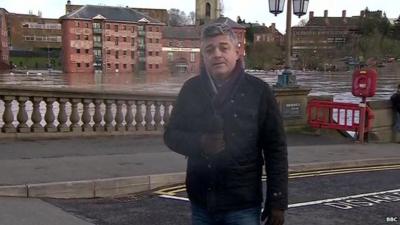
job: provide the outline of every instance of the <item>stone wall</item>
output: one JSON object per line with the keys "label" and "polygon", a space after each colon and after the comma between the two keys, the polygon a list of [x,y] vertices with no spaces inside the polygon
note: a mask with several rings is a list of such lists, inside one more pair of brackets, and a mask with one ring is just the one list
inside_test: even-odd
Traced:
{"label": "stone wall", "polygon": [[393,110],[391,102],[388,100],[383,100],[381,101],[372,101],[368,102],[368,106],[373,110],[375,117],[372,124],[372,130],[368,134],[367,138],[368,142],[400,142],[400,133],[395,131],[394,131],[393,127],[395,122],[395,111]]}

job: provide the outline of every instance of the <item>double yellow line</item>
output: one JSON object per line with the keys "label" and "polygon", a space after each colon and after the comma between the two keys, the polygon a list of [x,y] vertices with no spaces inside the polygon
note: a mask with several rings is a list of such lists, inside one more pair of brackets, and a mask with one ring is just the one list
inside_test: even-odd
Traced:
{"label": "double yellow line", "polygon": [[[323,176],[341,174],[353,173],[366,172],[376,171],[391,170],[400,169],[400,163],[395,165],[376,166],[358,167],[338,169],[329,169],[313,171],[301,172],[293,172],[289,174],[289,179],[300,178],[310,177]],[[167,188],[162,189],[155,192],[154,193],[158,195],[163,195],[174,196],[178,193],[186,191],[186,186],[184,185],[177,185],[179,186],[175,186]],[[263,176],[263,181],[266,181],[266,176]]]}

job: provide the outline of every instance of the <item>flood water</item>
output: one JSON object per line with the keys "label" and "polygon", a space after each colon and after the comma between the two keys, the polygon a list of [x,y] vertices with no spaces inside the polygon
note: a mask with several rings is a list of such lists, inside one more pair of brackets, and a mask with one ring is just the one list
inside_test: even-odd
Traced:
{"label": "flood water", "polygon": [[[51,87],[62,87],[81,88],[95,90],[115,90],[138,91],[153,93],[178,93],[184,81],[195,75],[189,75],[181,74],[177,75],[167,74],[147,74],[143,75],[125,74],[40,74],[32,73],[28,75],[24,74],[0,74],[0,85],[36,86]],[[303,87],[312,89],[310,95],[333,95],[335,101],[350,102],[358,102],[359,98],[352,97],[351,88],[352,72],[340,72],[332,73],[295,71],[298,84]],[[392,70],[387,68],[379,72],[377,87],[377,95],[371,99],[389,99],[391,94],[395,91],[396,87],[400,82],[400,70]],[[271,85],[276,84],[278,72],[253,72],[251,74],[262,79]]]}

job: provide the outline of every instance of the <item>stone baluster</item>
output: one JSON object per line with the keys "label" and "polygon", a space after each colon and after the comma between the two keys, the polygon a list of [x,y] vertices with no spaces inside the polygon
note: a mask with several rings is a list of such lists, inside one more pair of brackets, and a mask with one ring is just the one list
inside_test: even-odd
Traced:
{"label": "stone baluster", "polygon": [[17,131],[14,125],[13,124],[14,119],[14,115],[12,111],[12,101],[16,99],[15,98],[14,96],[5,96],[1,98],[4,102],[4,109],[3,118],[4,124],[2,130],[3,132],[8,133],[14,133]]}
{"label": "stone baluster", "polygon": [[59,124],[57,128],[59,132],[69,132],[69,129],[66,123],[68,120],[68,116],[66,110],[66,103],[70,100],[65,98],[61,98],[57,101],[59,101],[59,109],[58,120]]}
{"label": "stone baluster", "polygon": [[164,124],[163,123],[164,128],[165,128],[169,121],[170,117],[170,110],[171,102],[166,101],[164,105],[164,114],[163,118]]}
{"label": "stone baluster", "polygon": [[116,131],[125,131],[125,128],[122,123],[123,123],[124,119],[123,113],[122,111],[122,107],[124,103],[125,102],[121,100],[117,100],[119,101],[116,101],[117,109],[115,117],[116,125]]}
{"label": "stone baluster", "polygon": [[56,126],[54,125],[55,117],[53,110],[53,104],[56,100],[56,98],[50,97],[52,98],[47,98],[45,99],[46,103],[46,107],[45,120],[46,121],[45,130],[47,132],[56,132],[57,130]]}
{"label": "stone baluster", "polygon": [[83,121],[82,130],[85,132],[92,132],[93,130],[93,129],[90,124],[91,120],[90,109],[90,105],[92,102],[92,100],[90,99],[84,99],[83,102],[83,106],[82,123]]}
{"label": "stone baluster", "polygon": [[71,124],[70,129],[73,132],[81,132],[82,130],[82,129],[79,125],[80,118],[78,110],[78,105],[81,101],[81,99],[71,99],[71,104],[72,111],[70,117]]}
{"label": "stone baluster", "polygon": [[152,124],[153,118],[151,112],[152,101],[146,101],[145,103],[146,107],[145,120],[145,125],[146,131],[149,131],[154,130],[154,125]]}
{"label": "stone baluster", "polygon": [[28,116],[25,105],[26,103],[29,99],[29,97],[18,97],[19,107],[18,113],[17,115],[17,119],[19,123],[17,129],[19,133],[26,133],[30,132],[30,129],[26,123],[28,120]]}
{"label": "stone baluster", "polygon": [[162,128],[161,123],[162,119],[161,114],[161,103],[158,101],[156,101],[154,105],[155,105],[155,107],[154,122],[155,122],[154,127],[155,130],[161,130]]}
{"label": "stone baluster", "polygon": [[114,131],[112,123],[113,121],[112,106],[114,102],[114,100],[105,100],[106,107],[106,111],[104,117],[105,125],[105,129],[107,132],[111,132]]}
{"label": "stone baluster", "polygon": [[103,102],[104,101],[100,99],[96,99],[94,100],[95,108],[95,112],[93,118],[95,124],[94,124],[93,128],[95,132],[105,131],[104,130],[104,128],[101,123],[103,121],[103,117],[101,111],[101,106]]}
{"label": "stone baluster", "polygon": [[133,123],[134,119],[132,110],[132,106],[134,103],[134,101],[126,101],[127,109],[125,117],[126,125],[125,124],[126,130],[127,131],[134,131],[135,129],[135,128],[132,123]]}
{"label": "stone baluster", "polygon": [[144,127],[143,126],[142,121],[143,123],[142,106],[142,101],[135,101],[136,109],[135,120],[136,124],[135,126],[137,131],[142,131]]}
{"label": "stone baluster", "polygon": [[43,99],[42,97],[32,97],[31,102],[32,100],[33,106],[33,111],[31,117],[33,124],[31,127],[32,132],[36,133],[43,132],[44,132],[44,127],[41,125],[42,117],[40,110],[40,104]]}

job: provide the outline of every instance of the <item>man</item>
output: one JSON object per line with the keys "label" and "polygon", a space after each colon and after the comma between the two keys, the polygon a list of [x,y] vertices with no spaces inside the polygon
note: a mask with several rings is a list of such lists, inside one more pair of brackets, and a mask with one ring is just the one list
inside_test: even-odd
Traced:
{"label": "man", "polygon": [[179,94],[164,135],[165,144],[174,151],[188,157],[186,184],[192,210],[192,225],[260,225],[261,204],[263,199],[262,190],[262,166],[265,161],[267,177],[267,184],[266,199],[261,217],[263,224],[280,225],[284,223],[284,212],[287,208],[288,202],[287,195],[288,169],[286,139],[278,107],[270,88],[266,83],[259,79],[245,73],[240,60],[237,37],[229,26],[225,24],[210,24],[203,29],[201,39],[201,50],[204,64],[200,75],[189,79],[183,86]]}
{"label": "man", "polygon": [[396,119],[394,128],[399,132],[400,132],[400,83],[397,88],[397,92],[395,93],[391,96],[391,100],[394,110],[396,114]]}

